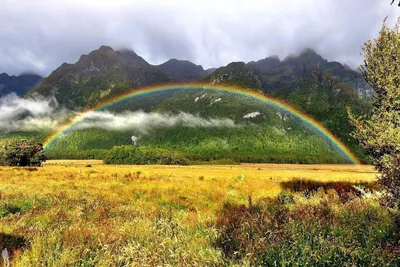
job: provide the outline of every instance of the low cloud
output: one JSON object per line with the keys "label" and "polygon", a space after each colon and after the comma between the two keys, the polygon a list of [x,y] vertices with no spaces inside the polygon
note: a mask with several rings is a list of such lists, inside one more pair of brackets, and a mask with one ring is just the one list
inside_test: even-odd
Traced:
{"label": "low cloud", "polygon": [[0,132],[19,131],[38,131],[43,130],[48,131],[56,128],[72,114],[65,109],[60,108],[57,102],[54,98],[46,98],[39,96],[28,99],[21,98],[14,94],[11,94],[0,99]]}
{"label": "low cloud", "polygon": [[[227,118],[202,118],[197,115],[181,112],[177,114],[173,114],[148,113],[141,111],[127,111],[120,113],[115,113],[106,111],[88,113],[84,119],[75,125],[71,130],[76,130],[94,128],[118,131],[134,131],[143,134],[148,134],[152,129],[159,128],[168,128],[176,126],[195,127],[235,127],[234,121]],[[37,95],[35,98],[25,99],[12,94],[0,99],[0,132],[21,131],[49,131],[54,130],[63,125],[73,118],[82,114],[67,110],[67,109],[60,107],[54,98],[45,98]]]}
{"label": "low cloud", "polygon": [[235,125],[233,120],[226,118],[214,118],[206,119],[198,116],[183,112],[176,114],[147,113],[142,111],[136,111],[134,112],[128,111],[118,114],[106,111],[101,112],[95,112],[90,114],[81,122],[77,124],[75,128],[81,129],[94,128],[98,128],[110,130],[123,131],[134,130],[137,132],[145,134],[155,128],[170,128],[175,126],[196,127],[234,127]]}

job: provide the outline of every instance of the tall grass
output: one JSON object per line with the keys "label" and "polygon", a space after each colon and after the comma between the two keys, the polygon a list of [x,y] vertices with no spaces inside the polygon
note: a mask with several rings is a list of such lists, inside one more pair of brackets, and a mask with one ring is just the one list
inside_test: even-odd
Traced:
{"label": "tall grass", "polygon": [[292,203],[288,204],[280,198],[267,198],[259,200],[257,204],[250,207],[239,205],[226,204],[217,219],[217,226],[220,233],[214,246],[222,250],[227,264],[245,264],[271,266],[400,266],[400,248],[398,212],[389,211],[382,207],[375,201],[358,197],[343,203],[335,190],[331,189],[327,193],[321,192],[311,197],[307,198],[300,194],[294,194]]}
{"label": "tall grass", "polygon": [[[265,166],[111,166],[97,165],[90,161],[92,168],[86,168],[87,163],[48,166],[32,171],[22,168],[0,168],[0,249],[7,248],[11,256],[11,264],[15,266],[150,266],[160,265],[181,266],[214,266],[255,264],[266,265],[325,265],[335,262],[345,265],[356,265],[371,262],[381,265],[394,265],[398,263],[399,256],[397,212],[383,209],[376,200],[358,194],[343,201],[337,188],[322,182],[315,191],[307,180],[308,187],[294,190],[290,176],[300,171],[275,170],[276,166],[269,168]],[[372,181],[369,171],[363,172],[343,166],[343,172],[337,172],[348,180]],[[331,179],[338,180],[338,176],[326,176],[323,180]],[[308,170],[301,173],[308,175],[313,172]]]}

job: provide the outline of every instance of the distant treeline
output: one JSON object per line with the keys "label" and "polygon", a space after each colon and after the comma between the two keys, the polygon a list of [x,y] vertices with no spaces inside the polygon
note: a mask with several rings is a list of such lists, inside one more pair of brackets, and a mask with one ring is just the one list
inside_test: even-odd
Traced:
{"label": "distant treeline", "polygon": [[241,153],[231,154],[201,155],[195,154],[187,154],[177,151],[153,147],[136,147],[129,144],[124,146],[116,146],[109,150],[102,149],[82,151],[51,151],[46,154],[49,159],[99,159],[103,160],[108,164],[157,164],[176,165],[199,164],[226,164],[249,163],[274,163],[313,164],[339,164],[348,163],[344,158],[339,157],[312,155],[282,155],[276,154],[272,155],[254,154]]}
{"label": "distant treeline", "polygon": [[[162,164],[186,164],[187,160],[191,164],[218,162],[241,163],[290,163],[313,164],[333,164],[348,163],[345,157],[341,154],[322,137],[295,122],[285,121],[282,125],[270,126],[266,123],[262,125],[249,124],[245,127],[223,128],[200,128],[179,126],[165,129],[153,129],[151,134],[142,135],[138,142],[138,149],[132,145],[131,136],[136,133],[111,131],[96,129],[91,129],[76,131],[62,137],[45,152],[48,159],[98,159],[105,160],[109,163],[120,164],[155,164],[159,161],[164,161],[164,155],[169,154],[185,158],[182,162],[178,160]],[[135,157],[144,156],[144,160],[131,158],[133,154],[125,151],[129,147],[136,151]],[[120,146],[125,146],[124,150],[115,148]],[[20,134],[19,136],[29,137],[26,135]]]}
{"label": "distant treeline", "polygon": [[110,164],[151,164],[174,165],[188,165],[189,161],[182,153],[158,148],[137,147],[128,145],[126,146],[120,146],[114,147],[110,150],[105,159],[105,163]]}
{"label": "distant treeline", "polygon": [[[275,163],[330,164],[348,163],[346,159],[333,147],[326,142],[322,137],[312,133],[299,126],[289,125],[283,129],[255,126],[231,128],[202,128],[178,127],[167,129],[154,129],[151,135],[142,136],[138,143],[139,150],[132,145],[131,137],[132,133],[117,132],[94,129],[74,132],[60,139],[45,155],[50,159],[108,159],[107,163],[128,164],[148,164],[148,160],[131,159],[133,154],[124,150],[136,151],[135,157],[139,155],[145,157],[151,154],[149,163],[156,164],[158,160],[153,160],[157,154],[161,154],[160,159],[167,152],[171,154],[177,153],[191,163],[218,161],[224,161],[236,163]],[[124,146],[124,149],[112,148]]]}

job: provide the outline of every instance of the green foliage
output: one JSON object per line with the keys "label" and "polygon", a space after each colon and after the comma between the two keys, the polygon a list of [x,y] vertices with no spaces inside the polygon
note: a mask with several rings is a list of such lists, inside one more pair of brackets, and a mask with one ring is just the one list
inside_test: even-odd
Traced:
{"label": "green foliage", "polygon": [[132,146],[121,146],[117,147],[113,147],[108,154],[105,159],[105,163],[110,164],[152,164],[175,165],[187,165],[189,162],[187,158],[181,153],[163,149],[157,148],[140,147]]}
{"label": "green foliage", "polygon": [[363,48],[364,54],[364,65],[362,69],[365,79],[372,87],[375,93],[373,100],[373,107],[372,112],[368,116],[360,117],[352,116],[353,123],[356,127],[354,135],[360,142],[372,158],[374,164],[380,175],[379,177],[380,181],[388,193],[388,198],[391,204],[400,205],[400,199],[400,106],[400,38],[399,23],[391,30],[384,24],[377,39],[366,42]]}
{"label": "green foliage", "polygon": [[[284,134],[279,130],[267,125],[259,126],[249,124],[243,127],[229,128],[198,128],[178,126],[165,129],[155,129],[149,134],[141,137],[140,144],[143,146],[181,152],[193,163],[210,162],[219,162],[226,159],[229,164],[243,162],[258,163],[347,163],[346,159],[333,147],[321,137],[298,125],[289,130]],[[133,133],[124,133],[92,129],[78,131],[63,137],[46,152],[49,159],[104,159],[107,152],[114,146],[128,145],[132,143],[130,137]]]}
{"label": "green foliage", "polygon": [[32,204],[32,203],[28,201],[13,203],[16,201],[14,201],[11,203],[7,202],[3,203],[0,207],[0,219],[6,216],[14,214],[19,214],[23,213],[31,208]]}
{"label": "green foliage", "polygon": [[[145,97],[141,97],[140,101],[143,105],[154,106],[152,111],[162,114],[173,114],[181,112],[195,114],[204,119],[227,118],[235,122],[235,127],[194,127],[178,124],[172,127],[158,127],[154,125],[152,129],[143,133],[140,129],[124,132],[96,129],[79,130],[66,134],[51,146],[47,153],[49,158],[89,158],[104,159],[104,151],[108,150],[115,146],[128,145],[132,144],[131,135],[141,136],[139,143],[144,146],[182,152],[193,164],[223,160],[239,163],[243,162],[260,163],[348,163],[341,153],[319,134],[314,132],[293,116],[278,109],[269,106],[262,102],[245,97],[232,94],[199,89],[199,90],[184,91]],[[252,118],[244,118],[245,115],[256,111],[260,112],[259,116]],[[113,107],[119,111],[120,106]],[[215,99],[221,99],[215,103]]]}
{"label": "green foliage", "polygon": [[293,195],[288,192],[282,191],[282,193],[281,191],[277,197],[277,200],[282,204],[292,204],[294,203],[294,199]]}
{"label": "green foliage", "polygon": [[43,148],[41,144],[35,143],[25,140],[19,140],[15,141],[9,140],[3,140],[0,145],[0,165],[13,166],[40,166],[43,161],[46,161],[46,158],[43,153]]}

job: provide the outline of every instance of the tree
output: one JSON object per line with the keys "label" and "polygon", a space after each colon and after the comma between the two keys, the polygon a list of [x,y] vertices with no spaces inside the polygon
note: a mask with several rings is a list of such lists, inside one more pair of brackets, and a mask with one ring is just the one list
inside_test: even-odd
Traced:
{"label": "tree", "polygon": [[392,30],[384,23],[377,39],[367,41],[363,47],[364,65],[360,68],[366,81],[370,84],[374,91],[373,102],[373,107],[371,113],[365,116],[357,118],[350,114],[350,117],[356,129],[352,135],[357,138],[370,156],[376,168],[380,173],[379,178],[381,183],[386,191],[390,203],[399,206],[400,202],[400,42],[399,21]]}
{"label": "tree", "polygon": [[3,143],[0,147],[0,165],[13,166],[40,166],[42,162],[46,161],[46,158],[43,152],[43,148],[42,144],[38,144],[25,140],[9,141]]}

